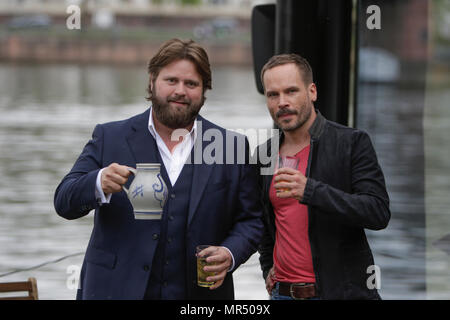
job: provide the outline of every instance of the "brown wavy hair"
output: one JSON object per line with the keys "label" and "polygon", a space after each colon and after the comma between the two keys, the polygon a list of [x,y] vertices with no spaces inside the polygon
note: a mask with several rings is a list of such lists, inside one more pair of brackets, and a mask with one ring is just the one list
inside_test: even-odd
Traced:
{"label": "brown wavy hair", "polygon": [[[192,62],[195,66],[197,71],[202,78],[203,86],[203,95],[207,89],[212,89],[211,70],[208,56],[205,49],[192,40],[184,41],[176,38],[168,41],[163,44],[155,55],[151,59],[148,64],[148,72],[150,76],[150,81],[154,84],[155,81],[161,69],[173,62],[184,59]],[[150,101],[152,96],[151,86],[149,82],[148,89],[148,96],[146,99]]]}

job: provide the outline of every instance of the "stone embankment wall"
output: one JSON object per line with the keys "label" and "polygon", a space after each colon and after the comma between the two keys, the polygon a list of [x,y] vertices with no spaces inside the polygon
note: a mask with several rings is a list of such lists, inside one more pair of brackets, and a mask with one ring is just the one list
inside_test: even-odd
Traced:
{"label": "stone embankment wall", "polygon": [[[17,36],[13,35],[0,40],[0,61],[25,62],[48,62],[65,63],[69,62],[88,63],[102,63],[135,64],[146,63],[154,54],[162,42],[154,43],[150,43],[131,41],[124,39],[106,39],[101,41],[90,39],[56,39],[41,37],[34,38]],[[242,43],[231,43],[229,44],[204,44],[210,57],[211,64],[218,65],[250,65],[252,61],[250,44]]]}

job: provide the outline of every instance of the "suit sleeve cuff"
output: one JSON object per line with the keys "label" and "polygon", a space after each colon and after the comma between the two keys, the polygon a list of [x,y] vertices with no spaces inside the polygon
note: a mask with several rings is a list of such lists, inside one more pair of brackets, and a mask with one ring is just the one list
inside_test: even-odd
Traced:
{"label": "suit sleeve cuff", "polygon": [[299,202],[302,204],[309,204],[312,198],[316,187],[318,183],[316,180],[309,178],[307,178],[307,180],[303,196],[301,201]]}
{"label": "suit sleeve cuff", "polygon": [[235,264],[235,260],[233,255],[231,251],[226,247],[222,246],[222,248],[226,249],[230,254],[232,258],[232,264],[228,271],[229,272],[231,272],[234,268]]}
{"label": "suit sleeve cuff", "polygon": [[112,194],[105,194],[102,189],[101,184],[101,175],[103,171],[106,168],[102,168],[104,169],[99,170],[96,180],[95,197],[100,205],[104,204],[108,204],[110,201]]}

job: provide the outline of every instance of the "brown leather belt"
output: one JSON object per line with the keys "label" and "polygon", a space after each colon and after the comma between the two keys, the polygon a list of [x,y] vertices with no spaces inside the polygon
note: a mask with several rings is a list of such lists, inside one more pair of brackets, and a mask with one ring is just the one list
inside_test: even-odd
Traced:
{"label": "brown leather belt", "polygon": [[305,299],[317,297],[316,288],[314,283],[292,283],[278,282],[279,286],[279,294],[285,296],[289,296],[293,298],[294,299]]}

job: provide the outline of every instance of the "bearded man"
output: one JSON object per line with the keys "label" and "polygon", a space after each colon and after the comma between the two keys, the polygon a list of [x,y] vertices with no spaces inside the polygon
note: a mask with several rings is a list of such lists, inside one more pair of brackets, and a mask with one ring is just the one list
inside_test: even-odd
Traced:
{"label": "bearded man", "polygon": [[[67,219],[77,219],[95,209],[94,226],[83,264],[77,299],[234,299],[232,272],[255,252],[262,235],[261,209],[258,197],[256,169],[248,163],[248,143],[245,138],[244,148],[232,150],[235,162],[224,165],[228,150],[216,153],[224,156],[213,163],[203,161],[192,163],[194,150],[203,150],[208,144],[202,138],[202,131],[213,130],[222,134],[223,139],[232,136],[238,140],[244,137],[226,131],[201,117],[199,112],[204,103],[206,90],[211,88],[211,69],[206,51],[195,42],[173,39],[164,43],[149,63],[149,98],[152,106],[141,114],[125,120],[97,125],[92,136],[70,172],[65,176],[55,192],[54,204],[58,214]],[[134,220],[132,205],[121,187],[129,183],[130,169],[138,163],[160,163],[162,176],[168,188],[168,199],[164,207],[161,220]],[[202,255],[209,254],[205,270],[214,273],[205,280],[215,283],[209,288],[198,287],[197,282],[196,245],[211,245]],[[243,153],[247,161],[236,161]]]}

